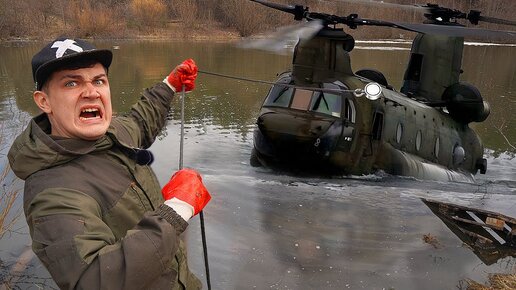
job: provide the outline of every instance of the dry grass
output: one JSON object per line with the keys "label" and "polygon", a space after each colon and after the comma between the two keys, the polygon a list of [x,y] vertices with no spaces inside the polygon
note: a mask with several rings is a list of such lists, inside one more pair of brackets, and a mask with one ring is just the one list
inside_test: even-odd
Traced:
{"label": "dry grass", "polygon": [[9,232],[16,221],[19,217],[21,212],[14,213],[12,212],[13,206],[20,191],[13,186],[14,181],[9,185],[6,184],[8,173],[9,175],[10,167],[8,166],[4,166],[4,169],[0,177],[0,183],[2,183],[2,192],[0,196],[0,239],[3,237],[5,233]]}
{"label": "dry grass", "polygon": [[183,27],[187,29],[196,28],[200,25],[198,15],[198,6],[195,0],[184,0],[180,1],[175,1],[174,6],[177,15],[183,24]]}
{"label": "dry grass", "polygon": [[162,1],[158,0],[132,0],[129,5],[132,19],[138,28],[145,30],[155,27],[163,27],[166,22],[167,16],[167,7]]}
{"label": "dry grass", "polygon": [[516,289],[516,273],[512,274],[489,274],[488,280],[486,285],[477,282],[467,278],[466,283],[468,284],[464,290],[512,290]]}
{"label": "dry grass", "polygon": [[239,32],[240,36],[245,37],[263,31],[265,21],[262,20],[267,16],[262,7],[256,7],[257,3],[246,2],[239,0],[227,0],[220,4],[221,5],[221,9],[224,15],[223,22],[228,26],[232,26]]}
{"label": "dry grass", "polygon": [[[171,22],[180,22],[183,37],[188,37],[203,30],[206,26],[215,27],[229,31],[237,31],[240,36],[247,36],[268,31],[293,23],[292,16],[249,1],[239,0],[183,0],[179,1],[163,0],[104,0],[100,1],[86,0],[20,0],[16,1],[0,0],[0,39],[24,37],[35,38],[50,38],[67,33],[75,34],[82,37],[107,37],[146,36],[150,34],[163,33],[167,36],[172,33],[166,29]],[[350,2],[338,0],[323,1],[313,0],[274,0],[272,2],[286,4],[298,3],[309,7],[310,11],[327,13],[346,16],[354,12],[363,18],[405,22],[416,22],[420,23],[424,20],[423,13],[410,9],[378,4]],[[512,13],[516,10],[516,0],[482,0],[468,1],[446,0],[435,0],[431,3],[464,11],[472,9],[481,10],[483,15],[508,19],[513,19]],[[363,27],[351,32],[356,39],[411,37],[411,33],[395,29]],[[483,28],[508,30],[510,27],[494,24],[480,24]],[[414,0],[392,0],[388,3],[415,4]]]}
{"label": "dry grass", "polygon": [[437,238],[433,236],[430,234],[424,234],[422,238],[423,242],[424,242],[432,246],[436,249],[438,249],[442,247],[440,243]]}
{"label": "dry grass", "polygon": [[[0,183],[1,187],[0,192],[0,240],[7,233],[12,230],[13,226],[21,214],[21,210],[13,208],[20,191],[20,187],[18,183],[18,179],[13,176],[6,158],[5,159],[5,163],[1,172],[0,173]],[[2,127],[0,127],[0,148],[6,148],[6,143],[4,131]]]}
{"label": "dry grass", "polygon": [[71,2],[70,11],[73,11],[76,25],[72,29],[73,34],[82,37],[90,37],[107,36],[116,34],[117,28],[120,24],[120,21],[118,20],[114,11],[88,0],[89,1]]}

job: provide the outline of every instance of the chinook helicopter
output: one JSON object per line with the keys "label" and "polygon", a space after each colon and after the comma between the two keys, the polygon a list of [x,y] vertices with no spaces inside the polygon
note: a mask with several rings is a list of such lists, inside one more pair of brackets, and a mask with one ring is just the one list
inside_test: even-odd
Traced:
{"label": "chinook helicopter", "polygon": [[[292,14],[295,20],[307,22],[318,21],[323,24],[313,37],[299,40],[294,49],[291,71],[281,73],[267,94],[258,116],[250,162],[252,166],[268,166],[292,169],[353,175],[366,175],[381,171],[394,175],[412,176],[416,178],[449,181],[472,181],[477,171],[485,175],[488,161],[483,157],[484,149],[479,136],[469,127],[469,123],[485,121],[490,112],[489,106],[477,88],[459,80],[465,36],[485,35],[515,38],[516,32],[469,28],[458,23],[456,19],[466,19],[473,24],[483,21],[516,26],[516,22],[481,16],[479,10],[466,13],[432,4],[424,5],[426,22],[421,24],[399,23],[359,18],[357,14],[342,16],[313,12],[301,5],[284,5],[261,0],[250,0],[269,7]],[[354,38],[336,25],[342,25],[354,29],[363,25],[389,27],[416,32],[401,89],[397,92],[387,81],[381,72],[371,68],[352,72],[349,53],[354,47]]]}

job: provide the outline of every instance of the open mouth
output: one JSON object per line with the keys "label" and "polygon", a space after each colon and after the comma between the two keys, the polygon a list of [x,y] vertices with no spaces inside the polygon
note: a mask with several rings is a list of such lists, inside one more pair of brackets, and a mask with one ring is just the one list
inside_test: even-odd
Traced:
{"label": "open mouth", "polygon": [[80,117],[79,115],[80,120],[86,120],[99,119],[101,118],[101,114],[98,108],[84,108],[80,113]]}

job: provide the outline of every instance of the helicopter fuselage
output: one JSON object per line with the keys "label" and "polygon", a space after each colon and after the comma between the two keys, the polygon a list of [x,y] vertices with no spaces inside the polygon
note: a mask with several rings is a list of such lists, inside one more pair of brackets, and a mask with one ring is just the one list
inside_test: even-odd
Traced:
{"label": "helicopter fuselage", "polygon": [[[307,41],[300,41],[294,53],[293,70],[282,74],[269,92],[260,111],[254,136],[253,157],[263,164],[285,167],[357,175],[370,174],[380,170],[390,174],[410,176],[425,179],[470,181],[479,168],[483,174],[486,169],[482,143],[476,133],[465,123],[448,113],[445,106],[436,107],[421,101],[417,94],[397,92],[384,82],[380,99],[372,100],[355,93],[373,80],[352,72],[348,53],[353,47],[354,40],[341,31],[323,31],[322,35]],[[417,84],[410,85],[417,88]]]}

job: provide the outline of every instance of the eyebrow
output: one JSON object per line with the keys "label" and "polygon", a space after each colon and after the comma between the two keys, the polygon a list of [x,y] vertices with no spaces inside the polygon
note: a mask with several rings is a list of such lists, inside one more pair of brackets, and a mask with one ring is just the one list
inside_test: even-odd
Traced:
{"label": "eyebrow", "polygon": [[[69,78],[70,79],[85,79],[81,76],[83,75],[75,74],[68,74],[63,76],[59,79],[61,80]],[[98,79],[103,77],[107,77],[107,74],[103,73],[96,75],[91,79]]]}

